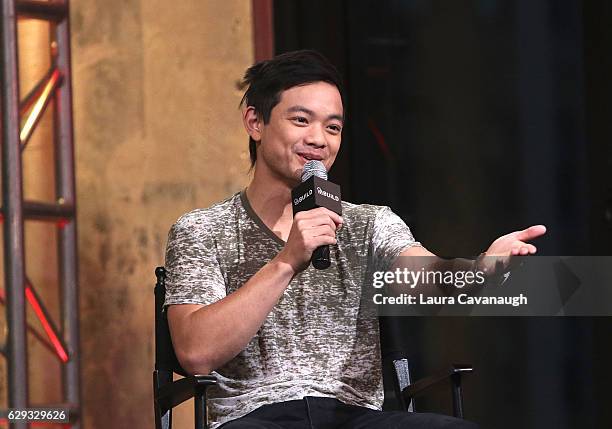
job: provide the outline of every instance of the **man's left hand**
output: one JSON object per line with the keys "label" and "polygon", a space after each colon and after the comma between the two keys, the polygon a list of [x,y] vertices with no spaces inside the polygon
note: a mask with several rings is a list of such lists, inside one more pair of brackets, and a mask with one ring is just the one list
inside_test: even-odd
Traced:
{"label": "man's left hand", "polygon": [[484,254],[487,257],[485,261],[482,261],[489,272],[493,273],[501,261],[505,268],[509,267],[512,256],[535,254],[537,251],[536,247],[528,242],[546,233],[546,227],[543,225],[534,225],[522,230],[509,233],[498,238],[493,242]]}
{"label": "man's left hand", "polygon": [[535,254],[537,250],[535,246],[527,242],[532,240],[546,233],[546,227],[543,225],[536,225],[522,230],[513,232],[500,237],[493,242],[486,252],[486,256],[511,256]]}

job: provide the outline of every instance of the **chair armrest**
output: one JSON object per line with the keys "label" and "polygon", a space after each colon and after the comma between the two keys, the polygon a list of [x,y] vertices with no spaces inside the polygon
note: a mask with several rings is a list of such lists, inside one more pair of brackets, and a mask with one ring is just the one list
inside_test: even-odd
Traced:
{"label": "chair armrest", "polygon": [[172,382],[164,385],[159,388],[155,399],[162,409],[170,409],[195,396],[204,392],[206,388],[217,383],[217,380],[215,376],[207,375],[193,375]]}
{"label": "chair armrest", "polygon": [[468,373],[473,371],[473,367],[465,365],[454,365],[446,370],[440,372],[434,375],[423,378],[409,385],[402,390],[402,396],[408,405],[412,399],[417,396],[430,387],[443,381],[450,378],[460,377],[464,373]]}

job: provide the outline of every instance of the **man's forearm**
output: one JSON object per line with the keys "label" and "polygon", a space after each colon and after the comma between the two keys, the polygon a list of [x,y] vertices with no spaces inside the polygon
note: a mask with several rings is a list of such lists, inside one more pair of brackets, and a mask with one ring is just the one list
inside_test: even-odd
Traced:
{"label": "man's forearm", "polygon": [[[404,281],[388,283],[388,291],[392,294],[401,294],[406,292],[406,278],[410,281],[410,290],[418,291],[425,295],[436,296],[451,295],[458,291],[455,287],[449,287],[447,279],[447,273],[454,273],[461,272],[466,273],[471,272],[475,273],[478,269],[478,260],[467,259],[463,258],[444,259],[429,252],[427,254],[411,255],[403,254],[396,260],[391,271],[399,270],[401,274],[406,271],[415,275],[403,275]],[[461,291],[476,294],[481,288],[479,283],[471,282],[471,287]]]}
{"label": "man's forearm", "polygon": [[180,310],[169,307],[169,318],[173,341],[176,353],[185,370],[191,373],[208,373],[226,363],[243,350],[262,325],[269,313],[276,304],[294,275],[292,267],[276,258],[263,267],[245,284],[233,293],[216,302],[185,314]]}

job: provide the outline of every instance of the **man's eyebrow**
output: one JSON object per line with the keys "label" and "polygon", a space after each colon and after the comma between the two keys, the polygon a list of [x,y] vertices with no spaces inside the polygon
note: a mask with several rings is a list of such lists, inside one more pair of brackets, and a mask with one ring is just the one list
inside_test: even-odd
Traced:
{"label": "man's eyebrow", "polygon": [[341,122],[344,122],[344,117],[341,115],[335,114],[331,114],[333,115],[329,115],[327,119],[329,120],[333,119],[337,120]]}
{"label": "man's eyebrow", "polygon": [[[309,115],[314,116],[315,114],[313,111],[303,106],[299,105],[295,105],[287,109],[288,114],[289,113],[302,112]],[[343,116],[338,114],[332,114],[327,117],[327,120],[335,119],[336,120],[343,122],[344,120]]]}
{"label": "man's eyebrow", "polygon": [[298,112],[302,112],[310,115],[314,115],[314,112],[311,110],[303,106],[298,105],[294,105],[296,106],[293,106],[288,109],[287,110],[288,113]]}

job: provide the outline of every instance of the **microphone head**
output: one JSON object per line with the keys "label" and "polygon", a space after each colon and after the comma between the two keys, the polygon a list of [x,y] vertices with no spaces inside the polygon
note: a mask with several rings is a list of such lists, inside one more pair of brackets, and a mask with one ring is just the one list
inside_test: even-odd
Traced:
{"label": "microphone head", "polygon": [[302,172],[302,176],[301,180],[303,182],[309,179],[310,177],[315,176],[325,180],[328,178],[327,171],[324,165],[321,161],[317,160],[309,160],[304,164]]}

